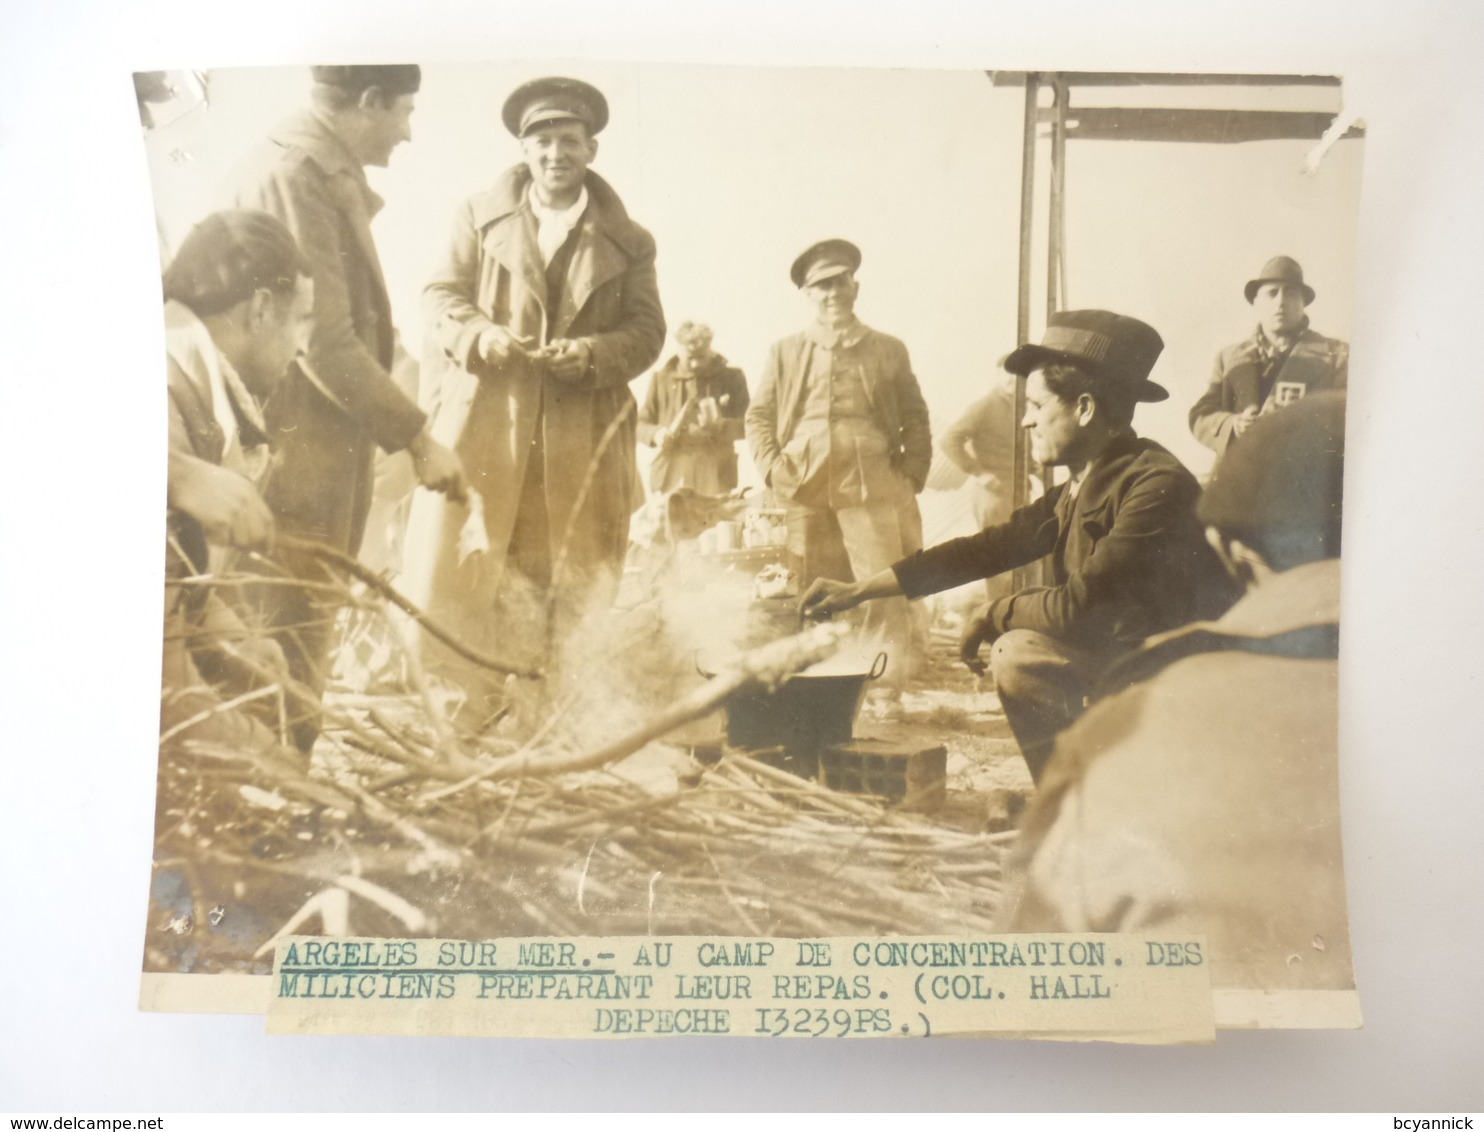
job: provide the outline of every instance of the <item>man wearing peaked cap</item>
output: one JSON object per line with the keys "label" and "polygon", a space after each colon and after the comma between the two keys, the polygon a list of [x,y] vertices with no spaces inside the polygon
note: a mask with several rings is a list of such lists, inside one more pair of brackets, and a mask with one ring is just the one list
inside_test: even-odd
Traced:
{"label": "man wearing peaked cap", "polygon": [[1344,457],[1344,394],[1318,393],[1280,414],[1264,416],[1218,463],[1197,510],[1211,540],[1246,592],[1219,620],[1191,624],[1151,640],[1112,669],[1090,710],[1060,737],[1016,847],[1001,929],[1019,932],[1166,932],[1203,934],[1214,989],[1353,991],[1340,842],[1337,723],[1341,495]]}
{"label": "man wearing peaked cap", "polygon": [[[479,516],[459,502],[427,501],[437,509],[429,608],[475,646],[540,663],[553,663],[584,616],[605,610],[615,595],[628,543],[629,519],[643,498],[637,467],[636,402],[629,385],[658,359],[667,332],[657,287],[655,241],[629,214],[616,191],[591,168],[609,112],[602,92],[580,80],[553,76],[522,85],[505,101],[501,120],[519,142],[522,160],[458,208],[448,249],[424,292],[428,350],[424,372],[441,392],[437,432],[455,446],[480,496],[487,551],[463,553],[460,533]],[[471,713],[500,711],[504,686],[430,643],[431,662],[467,689]]]}
{"label": "man wearing peaked cap", "polygon": [[[788,510],[789,548],[803,585],[821,577],[870,577],[922,545],[921,520],[915,499],[926,481],[932,451],[928,411],[903,342],[864,325],[854,314],[862,252],[848,240],[827,239],[810,246],[793,261],[789,277],[801,291],[813,318],[805,330],[774,344],[746,418],[746,433],[758,468],[779,504]],[[872,695],[891,710],[906,682],[913,631],[911,609],[900,597],[869,608],[862,628],[870,648],[888,656],[883,690]]]}
{"label": "man wearing peaked cap", "polygon": [[1290,257],[1281,255],[1268,260],[1256,276],[1245,284],[1244,295],[1259,321],[1253,336],[1219,352],[1211,384],[1189,413],[1190,430],[1204,444],[1221,455],[1256,419],[1320,390],[1344,390],[1348,374],[1348,345],[1341,340],[1327,338],[1310,329],[1306,309],[1316,298],[1315,290],[1305,282],[1301,265]]}
{"label": "man wearing peaked cap", "polygon": [[805,613],[827,614],[873,599],[901,595],[912,599],[995,576],[1049,556],[1052,581],[991,601],[976,613],[966,630],[961,653],[966,663],[981,672],[980,647],[991,644],[990,668],[999,698],[1034,780],[1039,780],[1057,733],[1075,719],[1103,671],[1147,636],[1220,611],[1235,596],[1195,517],[1198,483],[1178,460],[1157,443],[1136,436],[1131,425],[1136,403],[1165,400],[1168,392],[1148,378],[1164,345],[1156,330],[1137,320],[1105,311],[1067,311],[1053,316],[1040,343],[1023,345],[1002,360],[1003,367],[1026,380],[1026,426],[1034,458],[1044,465],[1066,468],[1070,478],[994,527],[919,552],[854,585],[820,581],[803,598]]}
{"label": "man wearing peaked cap", "polygon": [[801,289],[815,285],[828,278],[847,273],[853,274],[859,270],[862,258],[860,250],[853,244],[843,239],[827,239],[810,246],[795,259],[790,269],[790,277],[795,286]]}
{"label": "man wearing peaked cap", "polygon": [[[392,377],[397,348],[390,301],[370,223],[384,202],[370,188],[364,168],[388,165],[395,148],[412,137],[410,119],[422,77],[417,64],[312,67],[312,103],[278,126],[240,172],[235,188],[238,206],[269,212],[294,234],[312,271],[314,308],[304,352],[266,405],[265,416],[278,462],[263,492],[283,532],[326,543],[352,556],[359,552],[372,505],[376,452],[409,452],[418,482],[434,491],[462,495],[464,480],[456,457],[431,436],[426,415]],[[314,690],[323,688],[336,646],[335,611],[323,603],[323,589],[262,586],[264,613],[275,626],[296,680]],[[323,570],[317,558],[280,551],[279,562],[296,576],[319,582]],[[307,752],[316,740],[317,720],[306,717],[295,724],[296,743]]]}
{"label": "man wearing peaked cap", "polygon": [[502,110],[502,119],[509,132],[520,139],[541,124],[563,121],[577,121],[585,126],[590,137],[601,132],[608,122],[608,108],[605,96],[592,85],[577,79],[561,77],[546,77],[533,80],[516,89],[507,99]]}

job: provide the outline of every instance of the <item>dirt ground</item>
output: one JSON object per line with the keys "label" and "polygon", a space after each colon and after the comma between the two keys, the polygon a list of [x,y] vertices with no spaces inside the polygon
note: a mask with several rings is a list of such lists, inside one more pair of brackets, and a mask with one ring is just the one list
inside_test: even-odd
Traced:
{"label": "dirt ground", "polygon": [[863,711],[856,728],[857,735],[924,744],[941,744],[947,748],[947,802],[934,818],[944,825],[970,832],[1012,829],[1033,788],[1030,776],[990,682],[971,673],[957,657],[957,647],[949,633],[935,632],[926,658],[903,696],[901,718],[886,720],[874,718],[869,706]]}

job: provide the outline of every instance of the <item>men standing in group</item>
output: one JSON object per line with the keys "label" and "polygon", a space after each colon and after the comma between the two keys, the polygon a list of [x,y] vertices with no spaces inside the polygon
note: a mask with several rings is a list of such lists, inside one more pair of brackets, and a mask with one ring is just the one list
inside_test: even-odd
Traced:
{"label": "men standing in group", "polygon": [[[459,207],[448,252],[425,292],[431,352],[425,364],[439,391],[438,432],[453,442],[480,497],[487,550],[461,554],[459,538],[471,512],[453,501],[444,507],[429,600],[432,613],[459,629],[471,645],[538,662],[553,659],[584,615],[612,603],[626,555],[630,516],[643,499],[636,464],[636,403],[628,384],[655,363],[664,343],[665,325],[657,287],[654,238],[629,217],[616,191],[590,169],[609,110],[601,91],[574,78],[541,78],[519,87],[505,102],[502,121],[520,143],[524,160]],[[476,697],[492,691],[481,674],[458,665],[451,670]]]}
{"label": "men standing in group", "polygon": [[1135,436],[1131,422],[1137,402],[1164,401],[1169,393],[1148,378],[1164,343],[1153,327],[1107,311],[1068,311],[1052,316],[1041,344],[1025,344],[1003,359],[1004,369],[1027,378],[1025,426],[1030,430],[1032,456],[1043,465],[1066,467],[1071,476],[1001,524],[920,552],[853,584],[821,579],[804,596],[801,607],[808,616],[828,615],[874,599],[914,598],[994,576],[1050,555],[1053,584],[1026,588],[986,604],[970,622],[961,648],[964,661],[980,672],[979,648],[991,643],[991,668],[997,693],[1033,778],[1039,779],[1057,733],[1075,719],[1103,671],[1147,636],[1221,610],[1233,595],[1219,563],[1205,539],[1193,511],[1199,489],[1194,477],[1158,443]]}
{"label": "men standing in group", "polygon": [[[819,577],[849,574],[864,581],[921,546],[921,525],[915,498],[926,482],[932,451],[928,411],[903,342],[865,326],[855,315],[861,251],[849,241],[829,238],[810,247],[795,259],[789,277],[807,301],[813,319],[805,330],[774,344],[746,419],[747,436],[758,468],[777,500],[788,509],[789,549],[799,562],[802,586]],[[872,605],[863,627],[867,644],[887,651],[886,688],[899,693],[906,681],[912,634],[911,610],[904,598]]]}
{"label": "men standing in group", "polygon": [[706,324],[686,321],[674,332],[679,351],[654,373],[638,421],[638,440],[657,449],[651,465],[650,490],[664,494],[683,487],[708,495],[726,495],[738,486],[738,463],[734,443],[742,439],[749,394],[744,374],[712,349],[712,330]]}
{"label": "men standing in group", "polygon": [[1310,328],[1306,309],[1315,299],[1315,290],[1305,283],[1301,266],[1289,256],[1274,256],[1245,287],[1245,297],[1258,316],[1258,325],[1253,336],[1219,352],[1211,385],[1189,412],[1189,423],[1194,436],[1220,456],[1259,416],[1290,404],[1320,390],[1345,389],[1348,372],[1348,346],[1342,341],[1322,336]]}
{"label": "men standing in group", "polygon": [[1132,932],[1204,934],[1213,987],[1259,990],[1353,990],[1340,844],[1337,669],[1345,397],[1327,392],[1258,422],[1221,458],[1198,506],[1199,519],[1245,595],[1220,620],[1193,624],[1150,641],[1110,673],[1104,696],[1060,739],[1017,846],[1015,897],[1007,904],[1004,927],[1015,932]]}
{"label": "men standing in group", "polygon": [[[464,483],[457,458],[429,434],[425,413],[389,377],[395,340],[388,296],[370,226],[382,202],[367,185],[365,166],[386,166],[396,145],[411,138],[409,119],[421,78],[417,65],[313,67],[313,104],[277,128],[243,173],[237,187],[238,204],[276,215],[294,234],[312,271],[315,306],[304,351],[266,407],[266,424],[278,459],[264,494],[282,532],[322,542],[354,556],[360,546],[371,501],[375,449],[409,452],[420,484],[459,497]],[[297,681],[320,692],[333,660],[335,608],[306,587],[262,586],[264,606]],[[277,558],[295,578],[322,578],[317,560],[282,550]],[[295,726],[295,741],[303,751],[312,748],[319,727],[313,716]]]}

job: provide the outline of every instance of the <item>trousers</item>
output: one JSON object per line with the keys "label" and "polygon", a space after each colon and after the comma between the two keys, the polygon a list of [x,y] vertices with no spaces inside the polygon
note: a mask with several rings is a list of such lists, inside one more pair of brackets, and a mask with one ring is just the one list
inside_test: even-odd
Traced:
{"label": "trousers", "polygon": [[1052,752],[1056,736],[1080,716],[1087,700],[1102,674],[1121,652],[1115,649],[1097,649],[1074,645],[1032,630],[1017,629],[1004,633],[995,640],[990,650],[990,670],[998,697],[1033,780],[1038,783]]}
{"label": "trousers", "polygon": [[[798,561],[800,593],[817,578],[862,580],[889,567],[922,546],[921,522],[914,498],[908,497],[905,503],[875,502],[849,507],[829,509],[790,504],[787,517],[789,550]],[[881,681],[888,690],[900,695],[909,678],[916,630],[909,601],[902,596],[865,603],[859,642],[863,650],[886,653],[887,665]]]}

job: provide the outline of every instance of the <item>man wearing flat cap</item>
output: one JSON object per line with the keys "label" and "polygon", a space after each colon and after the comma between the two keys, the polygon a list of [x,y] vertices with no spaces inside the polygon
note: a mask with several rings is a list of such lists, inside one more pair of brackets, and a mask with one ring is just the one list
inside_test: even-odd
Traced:
{"label": "man wearing flat cap", "polygon": [[1052,316],[1041,344],[1025,344],[1003,360],[1004,369],[1027,379],[1025,425],[1036,461],[1068,469],[1069,478],[995,527],[918,552],[853,585],[821,580],[804,595],[805,614],[826,615],[870,600],[900,595],[916,598],[1003,573],[1050,556],[1052,584],[1023,589],[982,606],[969,625],[961,648],[964,661],[981,672],[980,646],[991,644],[990,669],[1006,715],[1033,777],[1039,780],[1057,733],[1075,719],[1103,671],[1147,636],[1220,611],[1233,593],[1195,518],[1198,483],[1178,460],[1157,443],[1136,436],[1131,423],[1137,402],[1164,400],[1169,394],[1148,377],[1164,345],[1158,333],[1140,321],[1104,311],[1068,311]]}
{"label": "man wearing flat cap", "polygon": [[[418,481],[434,491],[462,494],[463,480],[456,457],[432,438],[425,414],[390,376],[396,344],[388,294],[370,225],[382,202],[366,182],[365,166],[387,166],[394,148],[411,137],[409,120],[421,79],[417,65],[314,66],[311,106],[281,124],[248,163],[236,183],[238,206],[266,211],[286,224],[302,249],[313,274],[314,310],[305,350],[265,409],[277,462],[264,495],[283,532],[319,541],[352,555],[359,551],[371,505],[376,450],[409,452]],[[321,690],[333,662],[335,613],[306,591],[278,585],[264,587],[263,601],[298,682]],[[297,577],[321,580],[319,561],[282,550],[278,560]],[[307,751],[317,735],[317,721],[307,720],[296,729],[296,741]]]}
{"label": "man wearing flat cap", "polygon": [[1189,423],[1194,436],[1219,455],[1241,436],[1257,417],[1293,403],[1314,392],[1346,388],[1348,370],[1348,345],[1341,340],[1326,338],[1311,329],[1306,311],[1317,295],[1304,280],[1302,267],[1292,258],[1279,255],[1269,260],[1254,279],[1248,281],[1243,294],[1259,320],[1253,336],[1219,352],[1210,386],[1189,412]]}
{"label": "man wearing flat cap", "polygon": [[[643,500],[636,462],[636,403],[628,385],[658,359],[665,337],[652,236],[630,218],[616,191],[591,168],[609,112],[603,93],[583,81],[557,77],[529,81],[506,99],[501,119],[520,145],[524,160],[458,208],[449,248],[424,293],[431,350],[426,364],[438,390],[437,433],[454,445],[481,500],[488,550],[461,555],[459,542],[470,512],[452,500],[443,507],[431,588],[431,608],[475,645],[551,660],[584,614],[603,610],[613,599],[626,552],[630,515]],[[481,674],[449,668],[476,693]]]}
{"label": "man wearing flat cap", "polygon": [[[798,565],[803,586],[820,577],[869,578],[921,545],[921,523],[915,499],[926,481],[932,453],[928,411],[903,342],[864,325],[854,314],[862,252],[848,240],[830,239],[812,245],[793,261],[789,278],[802,293],[813,317],[805,330],[774,344],[744,423],[755,463],[775,497],[788,509],[789,548]],[[905,683],[912,635],[911,611],[904,599],[873,604],[862,627],[867,642],[887,653],[886,688],[898,694]]]}
{"label": "man wearing flat cap", "polygon": [[1015,879],[1002,926],[1016,932],[1160,932],[1205,934],[1212,984],[1216,989],[1353,990],[1340,843],[1337,746],[1340,537],[1344,450],[1344,395],[1329,391],[1256,422],[1220,460],[1197,508],[1210,540],[1246,593],[1224,616],[1153,638],[1109,673],[1096,704],[1060,738],[1022,832],[1012,870]]}

